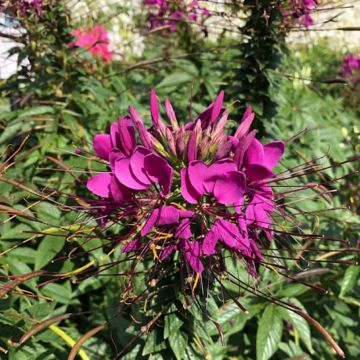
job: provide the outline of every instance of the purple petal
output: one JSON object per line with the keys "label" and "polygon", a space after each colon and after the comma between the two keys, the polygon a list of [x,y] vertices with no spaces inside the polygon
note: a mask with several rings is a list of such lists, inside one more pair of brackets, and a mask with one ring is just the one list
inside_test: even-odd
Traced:
{"label": "purple petal", "polygon": [[98,134],[94,136],[93,141],[93,147],[95,152],[98,157],[105,160],[109,160],[109,153],[110,153],[112,149],[110,135],[108,134]]}
{"label": "purple petal", "polygon": [[175,237],[180,239],[184,239],[186,240],[192,237],[192,234],[190,226],[190,219],[187,218],[182,220],[177,228],[175,233]]}
{"label": "purple petal", "polygon": [[263,166],[263,165],[253,164],[252,165],[248,165],[245,169],[246,176],[249,178],[249,182],[254,181],[259,181],[263,180],[267,178],[270,178],[274,176],[274,173],[266,167]]}
{"label": "purple petal", "polygon": [[285,145],[284,142],[278,141],[274,142],[272,142],[268,144],[264,145],[264,161],[263,165],[264,165],[270,169],[273,169],[277,164],[280,160],[283,154],[285,149]]}
{"label": "purple petal", "polygon": [[133,154],[130,159],[130,167],[132,171],[132,172],[138,181],[144,184],[150,185],[151,181],[148,176],[145,170],[144,165],[145,157],[151,153],[151,151],[142,146],[137,146],[135,149]]}
{"label": "purple petal", "polygon": [[230,204],[237,204],[243,195],[245,191],[246,184],[246,180],[245,176],[242,172],[236,171],[227,172],[217,180],[214,186],[213,193],[217,201],[221,204],[227,205]]}
{"label": "purple petal", "polygon": [[180,171],[181,183],[181,193],[184,199],[190,203],[193,204],[197,204],[197,203],[201,196],[200,195],[194,188],[191,183],[188,176],[188,170],[189,169],[185,168]]}
{"label": "purple petal", "polygon": [[203,186],[204,186],[206,191],[210,193],[212,193],[216,182],[222,175],[228,172],[234,171],[238,170],[236,165],[232,160],[228,159],[222,159],[212,164],[208,169],[206,173],[206,175],[203,182]]}
{"label": "purple petal", "polygon": [[251,107],[247,107],[246,111],[245,112],[241,121],[241,123],[234,135],[236,138],[240,139],[247,134],[254,119],[255,115]]}
{"label": "purple petal", "polygon": [[156,223],[159,215],[159,209],[154,209],[154,210],[144,224],[141,231],[141,236],[145,236],[146,235],[152,230]]}
{"label": "purple petal", "polygon": [[172,183],[173,177],[173,171],[172,167],[168,164],[166,160],[155,154],[150,154],[145,157],[144,162],[144,167],[146,171],[150,178],[155,182],[160,184],[163,188],[162,193],[163,195],[167,195],[170,191]]}
{"label": "purple petal", "polygon": [[140,117],[136,111],[132,106],[129,106],[129,111],[134,124],[138,131],[140,139],[145,148],[151,149],[152,141],[151,142],[151,137],[149,133],[146,129]]}
{"label": "purple petal", "polygon": [[134,127],[132,121],[128,118],[119,118],[118,121],[119,134],[119,138],[121,145],[122,149],[127,156],[131,155],[135,146],[136,142]]}
{"label": "purple petal", "polygon": [[208,168],[202,161],[192,161],[191,163],[190,161],[188,168],[187,167],[188,178],[192,186],[199,195],[199,196],[203,196],[205,191],[204,186],[204,180],[207,178]]}
{"label": "purple petal", "polygon": [[197,152],[196,137],[196,133],[195,131],[191,131],[189,137],[187,145],[187,157],[188,163],[197,159]]}
{"label": "purple petal", "polygon": [[222,107],[224,96],[224,91],[221,91],[217,98],[216,99],[212,108],[210,123],[210,125],[213,125],[217,119],[220,114]]}
{"label": "purple petal", "polygon": [[190,218],[194,216],[195,214],[195,212],[191,210],[179,210],[178,209],[180,218]]}
{"label": "purple petal", "polygon": [[179,222],[179,210],[175,207],[171,205],[167,206],[162,206],[160,209],[159,216],[157,221],[157,225],[175,224]]}
{"label": "purple petal", "polygon": [[187,246],[186,247],[187,251],[185,254],[185,256],[191,268],[197,273],[201,273],[204,269],[203,265],[200,260],[201,250],[201,245],[198,241],[195,241],[191,242],[187,242]]}
{"label": "purple petal", "polygon": [[248,148],[245,154],[245,163],[248,164],[258,164],[262,165],[263,164],[264,156],[264,148],[260,141],[254,138]]}
{"label": "purple petal", "polygon": [[202,249],[204,255],[212,255],[215,253],[215,249],[218,239],[217,231],[216,230],[212,228],[206,235],[203,240]]}
{"label": "purple petal", "polygon": [[161,251],[163,252],[161,252],[159,258],[161,259],[159,260],[164,260],[170,256],[176,249],[176,245],[170,245],[166,247],[165,248],[165,249]]}
{"label": "purple petal", "polygon": [[159,125],[159,110],[157,98],[156,94],[154,89],[151,89],[150,94],[150,103],[151,115],[154,128],[157,129]]}
{"label": "purple petal", "polygon": [[112,175],[108,172],[104,172],[96,175],[87,180],[87,189],[89,190],[96,195],[101,196],[99,197],[109,198],[110,196],[110,183],[112,179]]}
{"label": "purple petal", "polygon": [[121,147],[119,131],[119,127],[118,122],[115,122],[111,124],[110,129],[110,136],[111,140],[112,148],[120,150],[122,150]]}
{"label": "purple petal", "polygon": [[118,160],[126,157],[124,153],[120,151],[116,151],[114,150],[110,152],[109,157],[110,166],[113,170],[115,166],[115,162]]}
{"label": "purple petal", "polygon": [[171,104],[167,97],[166,99],[165,97],[165,109],[168,117],[172,126],[173,130],[177,130],[179,128],[179,124],[178,124],[175,113]]}
{"label": "purple petal", "polygon": [[124,248],[121,249],[121,253],[126,253],[141,249],[143,247],[142,243],[138,240],[133,240],[131,241],[122,247]]}
{"label": "purple petal", "polygon": [[120,183],[118,181],[114,175],[112,175],[112,179],[109,186],[110,186],[110,191],[111,195],[115,202],[119,203],[124,201],[130,199],[132,194],[132,190],[124,186]]}
{"label": "purple petal", "polygon": [[244,156],[248,148],[254,139],[256,134],[256,130],[254,130],[247,134],[245,138],[240,141],[239,142],[235,149],[234,162],[238,165],[239,169],[242,164]]}
{"label": "purple petal", "polygon": [[143,190],[147,189],[150,185],[142,183],[138,180],[137,179],[131,170],[130,165],[130,158],[124,158],[117,160],[115,163],[114,172],[116,177],[120,183],[129,188],[135,190]]}
{"label": "purple petal", "polygon": [[240,233],[238,227],[234,224],[228,221],[222,219],[218,219],[215,224],[218,235],[220,239],[224,244],[230,248],[242,251],[248,251],[250,244],[248,239],[243,237]]}

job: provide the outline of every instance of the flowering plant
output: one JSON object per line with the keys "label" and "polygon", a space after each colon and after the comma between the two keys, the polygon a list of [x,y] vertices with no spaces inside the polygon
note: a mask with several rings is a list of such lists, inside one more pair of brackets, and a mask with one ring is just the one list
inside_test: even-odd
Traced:
{"label": "flowering plant", "polygon": [[109,39],[107,31],[99,24],[96,24],[92,29],[86,30],[79,28],[72,31],[72,35],[77,39],[69,44],[70,48],[76,46],[82,48],[90,53],[94,58],[98,58],[105,62],[105,63],[111,61],[112,57],[112,53],[109,49]]}
{"label": "flowering plant", "polygon": [[20,9],[22,16],[30,7],[34,7],[33,8],[38,15],[42,15],[42,7],[41,9],[42,4],[42,0],[20,0],[12,1],[6,0],[4,1],[0,1],[0,9],[3,8],[6,10],[16,10]]}
{"label": "flowering plant", "polygon": [[360,82],[360,77],[358,77],[354,76],[356,72],[360,69],[360,56],[359,56],[352,54],[353,55],[348,55],[343,58],[342,70],[341,71],[341,76],[348,78],[351,78],[352,81],[356,83],[356,82]]}
{"label": "flowering plant", "polygon": [[205,19],[209,17],[210,13],[208,9],[201,7],[198,0],[188,1],[184,0],[172,2],[167,0],[144,0],[144,4],[152,7],[156,12],[149,13],[148,20],[149,20],[151,29],[163,26],[169,26],[169,32],[176,31],[179,20],[187,21],[191,23],[201,23]]}
{"label": "flowering plant", "polygon": [[274,193],[268,182],[275,177],[273,170],[284,152],[285,144],[279,141],[263,144],[255,138],[256,130],[249,131],[255,116],[251,108],[247,108],[240,125],[233,136],[224,131],[228,115],[223,106],[223,91],[215,101],[193,121],[180,126],[169,100],[165,99],[165,109],[170,125],[165,125],[160,116],[156,93],[152,90],[150,94],[152,125],[151,129],[146,129],[142,120],[134,108],[130,106],[130,114],[111,125],[110,134],[99,134],[94,137],[93,145],[96,155],[109,164],[110,170],[96,175],[88,180],[87,186],[90,191],[104,199],[99,202],[101,222],[103,226],[109,218],[131,225],[127,236],[130,240],[122,248],[121,252],[136,252],[142,256],[150,252],[158,262],[163,262],[176,252],[180,253],[180,264],[201,278],[205,263],[207,268],[220,266],[222,249],[229,249],[232,254],[246,263],[249,274],[257,276],[256,268],[262,258],[260,247],[267,247],[273,236],[273,226],[271,215],[275,209]]}
{"label": "flowering plant", "polygon": [[313,25],[314,23],[311,13],[318,5],[318,0],[290,0],[290,4],[288,4],[288,9],[282,12],[284,16],[290,16],[294,20],[299,21],[299,23],[307,27]]}

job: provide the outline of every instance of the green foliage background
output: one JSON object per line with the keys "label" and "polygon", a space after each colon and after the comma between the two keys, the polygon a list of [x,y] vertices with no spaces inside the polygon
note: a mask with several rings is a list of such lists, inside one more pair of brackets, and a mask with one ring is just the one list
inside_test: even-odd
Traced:
{"label": "green foliage background", "polygon": [[[221,89],[230,90],[226,101],[236,115],[231,118],[232,127],[239,122],[238,109],[250,103],[256,107],[264,138],[289,140],[283,169],[320,157],[325,164],[334,164],[355,156],[359,149],[359,85],[348,83],[329,83],[324,80],[337,79],[342,55],[334,52],[325,41],[317,46],[299,46],[286,50],[279,46],[274,53],[282,58],[281,65],[267,66],[249,95],[240,76],[247,76],[238,65],[244,59],[256,58],[259,46],[243,46],[241,37],[211,41],[181,25],[175,34],[155,33],[147,37],[145,50],[141,58],[133,58],[101,65],[85,54],[74,55],[66,44],[71,40],[70,31],[75,27],[62,3],[47,1],[44,17],[30,16],[23,21],[29,35],[20,39],[24,46],[13,49],[22,58],[30,58],[31,71],[24,69],[1,84],[0,123],[0,154],[10,145],[14,151],[29,132],[31,137],[16,158],[16,164],[0,176],[0,280],[3,285],[9,281],[8,276],[20,275],[43,269],[56,273],[68,273],[93,261],[101,265],[110,261],[106,254],[112,249],[111,241],[94,237],[84,242],[96,222],[66,207],[75,203],[66,194],[88,197],[84,184],[90,172],[100,168],[92,159],[91,138],[96,133],[106,131],[110,123],[126,113],[129,104],[134,105],[149,123],[148,91],[154,87],[160,97],[169,96],[183,122],[207,106]],[[300,316],[224,280],[226,291],[239,299],[248,310],[247,315],[218,287],[207,300],[206,310],[196,303],[189,309],[185,309],[174,278],[168,279],[174,286],[160,286],[145,312],[143,302],[126,306],[122,302],[122,293],[127,279],[116,274],[126,271],[128,264],[120,262],[124,257],[117,250],[110,259],[120,263],[107,271],[105,276],[92,276],[79,282],[72,276],[39,287],[42,277],[29,279],[0,298],[0,347],[9,353],[0,352],[0,357],[10,359],[66,359],[70,350],[66,336],[76,341],[88,331],[111,319],[107,328],[91,337],[82,348],[90,359],[248,359],[327,359],[335,357],[325,339]],[[258,289],[303,308],[323,325],[346,352],[348,360],[360,358],[359,267],[336,264],[298,262],[297,267],[316,270],[303,276],[328,290],[328,294],[321,294],[301,284],[282,277],[269,269],[263,269]],[[330,188],[338,191],[328,198],[302,204],[304,210],[316,212],[330,207],[345,207],[338,211],[324,212],[321,217],[305,215],[306,229],[347,240],[356,249],[360,230],[358,174],[332,183]],[[68,312],[79,314],[37,333],[23,344],[18,343],[21,336],[38,322]],[[326,179],[339,179],[357,168],[350,163],[326,170]],[[166,308],[166,314],[150,332],[142,333],[140,328]],[[276,113],[269,116],[255,100],[258,93],[262,101],[276,105]],[[248,282],[246,271],[229,260],[227,266]],[[338,260],[357,260],[357,255],[344,253],[336,256]],[[139,276],[134,293],[148,287]],[[223,346],[215,322],[220,325],[224,332]],[[10,109],[9,95],[16,96],[15,108]],[[109,239],[122,229],[113,228],[109,230]],[[83,250],[77,256],[67,257],[75,249]],[[249,76],[244,83],[250,87],[254,79]],[[330,244],[319,244],[318,249],[326,249]],[[49,197],[39,202],[39,195]],[[84,223],[79,234],[79,222]],[[314,180],[303,177],[305,182]],[[89,71],[94,65],[97,71]]]}

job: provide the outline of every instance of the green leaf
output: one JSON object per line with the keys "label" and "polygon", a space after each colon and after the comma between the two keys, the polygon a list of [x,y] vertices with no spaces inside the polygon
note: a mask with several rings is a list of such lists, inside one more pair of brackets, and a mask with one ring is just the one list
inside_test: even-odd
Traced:
{"label": "green leaf", "polygon": [[172,333],[168,340],[171,348],[177,360],[182,360],[187,346],[188,340],[188,335],[184,333],[179,331],[175,333]]}
{"label": "green leaf", "polygon": [[352,289],[355,285],[358,277],[360,273],[360,267],[356,265],[351,265],[353,266],[348,267],[344,275],[341,286],[340,297],[342,297]]}
{"label": "green leaf", "polygon": [[181,72],[177,72],[179,73],[174,73],[168,76],[159,83],[156,87],[158,89],[168,87],[177,87],[182,84],[189,82],[191,82],[193,78],[193,76],[187,73]]}
{"label": "green leaf", "polygon": [[38,270],[42,268],[46,265],[60,252],[63,247],[65,243],[65,237],[61,236],[57,236],[47,235],[42,240],[36,252],[35,259],[35,270]]}
{"label": "green leaf", "polygon": [[167,348],[166,343],[162,338],[157,330],[158,329],[153,329],[148,335],[146,342],[143,349],[142,355],[145,356],[154,353],[158,352]]}
{"label": "green leaf", "polygon": [[[304,343],[306,347],[311,354],[315,352],[312,346],[312,341],[311,336],[310,327],[307,321],[302,317],[296,313],[288,309],[282,308],[277,309],[282,314],[283,319],[291,323],[300,338]],[[302,304],[296,299],[291,299],[291,303],[301,308],[303,308]]]}
{"label": "green leaf", "polygon": [[279,312],[276,307],[272,304],[267,307],[263,313],[258,325],[258,329],[256,339],[256,348],[257,360],[266,360],[270,358],[276,351],[279,345],[281,339],[283,328],[283,322]]}
{"label": "green leaf", "polygon": [[165,316],[164,336],[165,339],[169,338],[172,334],[177,333],[177,332],[181,327],[183,325],[183,321],[182,321],[174,314],[170,314]]}
{"label": "green leaf", "polygon": [[70,287],[65,285],[65,284],[62,285],[54,283],[49,284],[43,287],[41,292],[45,295],[50,297],[54,299],[56,301],[63,304],[67,304],[70,302],[72,295]]}

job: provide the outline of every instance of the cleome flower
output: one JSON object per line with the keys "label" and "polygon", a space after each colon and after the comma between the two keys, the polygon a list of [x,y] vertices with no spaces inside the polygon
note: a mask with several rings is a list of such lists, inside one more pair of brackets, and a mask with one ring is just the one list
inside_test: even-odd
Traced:
{"label": "cleome flower", "polygon": [[150,96],[152,127],[147,129],[139,115],[133,107],[129,107],[129,115],[112,124],[110,128],[110,134],[99,134],[94,137],[93,145],[96,156],[108,163],[109,171],[97,174],[88,180],[87,187],[91,192],[103,198],[100,202],[100,215],[102,226],[111,219],[124,225],[129,231],[121,250],[123,253],[134,252],[141,256],[151,253],[156,262],[165,262],[178,252],[181,265],[196,273],[199,279],[205,268],[218,264],[225,249],[246,264],[249,274],[257,277],[257,266],[262,257],[259,247],[267,247],[272,238],[272,214],[275,208],[273,190],[266,182],[275,176],[274,169],[281,158],[285,148],[284,142],[276,141],[264,145],[255,138],[256,131],[249,131],[254,118],[252,108],[247,109],[238,128],[232,136],[225,131],[228,114],[223,106],[224,92],[220,93],[216,100],[195,119],[184,124],[179,123],[169,99],[165,99],[165,108],[168,124],[162,120],[156,95],[153,89]]}
{"label": "cleome flower", "polygon": [[143,2],[145,6],[149,7],[148,21],[151,29],[153,29],[164,26],[168,26],[168,31],[173,32],[177,30],[177,26],[181,20],[190,24],[199,24],[201,23],[210,16],[210,12],[206,8],[201,6],[198,1],[192,0],[193,1],[185,0],[178,1],[160,0],[144,0]]}
{"label": "cleome flower", "polygon": [[101,25],[97,24],[91,29],[86,31],[82,28],[74,29],[71,34],[77,39],[69,44],[69,47],[73,47],[75,46],[80,47],[87,51],[95,58],[100,58],[104,63],[108,62],[112,60],[112,54],[109,49],[109,38],[107,32]]}

